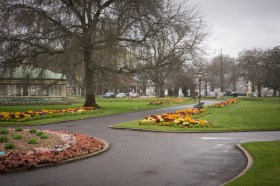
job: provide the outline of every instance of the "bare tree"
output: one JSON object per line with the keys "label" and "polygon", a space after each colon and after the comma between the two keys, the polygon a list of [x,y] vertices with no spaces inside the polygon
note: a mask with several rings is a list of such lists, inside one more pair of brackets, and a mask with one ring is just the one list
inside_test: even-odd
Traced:
{"label": "bare tree", "polygon": [[[0,1],[0,21],[1,27],[0,34],[0,41],[3,46],[3,51],[0,52],[6,55],[1,58],[1,62],[11,63],[17,62],[22,63],[25,59],[35,57],[41,54],[47,54],[53,58],[72,51],[68,49],[75,47],[81,58],[76,61],[82,61],[84,68],[84,84],[86,91],[86,98],[84,106],[91,106],[100,107],[96,104],[94,90],[95,90],[94,79],[96,70],[103,68],[102,64],[98,64],[98,59],[94,55],[94,51],[117,47],[127,47],[144,42],[149,38],[153,36],[171,22],[162,15],[164,0],[147,0],[143,1],[127,0],[83,0],[79,1],[69,0],[59,0],[55,1],[49,0],[42,0],[38,1],[32,0],[7,0],[5,1]],[[113,69],[120,72],[123,69]]]}
{"label": "bare tree", "polygon": [[279,91],[279,97],[280,95],[280,47],[274,47],[276,48],[266,50],[266,56],[265,75],[265,82],[264,86],[265,86],[272,89],[273,91],[273,96],[275,96],[278,94],[275,92]]}
{"label": "bare tree", "polygon": [[212,59],[211,59],[210,63],[206,64],[205,67],[206,71],[206,75],[205,78],[206,78],[208,83],[210,87],[210,90],[213,91],[217,88],[220,87],[220,56],[217,56]]}
{"label": "bare tree", "polygon": [[240,67],[242,72],[242,76],[246,78],[247,81],[251,81],[253,86],[252,87],[254,92],[254,88],[257,87],[258,95],[258,97],[261,97],[261,89],[264,84],[265,75],[266,57],[265,51],[261,49],[254,48],[249,50],[244,50],[240,53],[239,54],[239,59],[238,57]]}
{"label": "bare tree", "polygon": [[223,86],[224,90],[233,91],[235,92],[237,87],[237,83],[240,77],[237,61],[236,59],[231,57],[228,55],[223,55],[222,68],[221,70],[221,56],[219,55],[211,59],[210,63],[206,65],[206,73],[207,73],[205,77],[209,83],[210,87],[211,87],[211,91],[214,91],[214,89],[221,86],[220,80],[221,72],[222,69],[222,78]]}
{"label": "bare tree", "polygon": [[237,82],[238,82],[240,78],[239,67],[236,59],[229,56],[230,55],[227,55],[223,56],[223,75],[224,81],[223,79],[224,85],[225,90],[236,92],[237,88]]}
{"label": "bare tree", "polygon": [[186,3],[180,5],[177,9],[176,5],[170,2],[166,4],[162,14],[169,20],[168,26],[162,29],[156,34],[146,40],[143,47],[133,48],[134,56],[142,63],[142,69],[148,69],[145,72],[154,84],[156,96],[163,97],[163,88],[167,79],[171,74],[172,71],[179,71],[183,66],[184,62],[185,62],[197,54],[203,41],[206,39],[205,24],[197,8]]}
{"label": "bare tree", "polygon": [[198,71],[199,70],[196,70],[195,66],[190,63],[186,64],[185,64],[179,69],[174,69],[167,80],[166,87],[167,87],[169,91],[173,89],[172,94],[173,92],[173,96],[178,96],[178,91],[180,87],[185,97],[189,97],[188,96],[192,97],[196,96],[195,93],[196,84],[195,80],[196,74]]}

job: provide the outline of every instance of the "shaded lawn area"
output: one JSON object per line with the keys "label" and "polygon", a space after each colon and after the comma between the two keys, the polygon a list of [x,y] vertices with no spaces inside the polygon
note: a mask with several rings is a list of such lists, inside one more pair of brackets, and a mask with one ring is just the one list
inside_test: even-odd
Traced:
{"label": "shaded lawn area", "polygon": [[243,146],[251,155],[253,159],[253,165],[244,175],[239,178],[228,184],[225,185],[230,186],[238,186],[242,185],[243,186],[260,185],[279,186],[280,184],[280,176],[279,178],[280,172],[280,141],[277,141],[273,142],[258,142],[246,143],[242,144],[242,148]]}
{"label": "shaded lawn area", "polygon": [[[97,110],[91,114],[85,114],[79,115],[75,114],[71,115],[63,116],[55,118],[42,119],[24,122],[1,121],[0,120],[0,125],[20,125],[41,124],[59,122],[79,119],[83,119],[96,117],[117,114],[124,113],[141,111],[146,110],[152,110],[152,109],[168,107],[183,104],[188,104],[192,102],[190,101],[189,101],[181,103],[176,103],[161,105],[151,105],[147,104],[150,102],[119,102],[115,101],[117,102],[98,102],[98,104],[103,108],[99,110]],[[71,105],[47,105],[33,106],[35,105],[29,106],[1,106],[0,108],[0,112],[24,112],[30,110],[35,111],[39,111],[44,109],[48,110],[57,109],[75,108],[83,106],[82,105],[82,104],[75,104]]]}
{"label": "shaded lawn area", "polygon": [[192,132],[196,131],[200,132],[211,131],[235,131],[258,130],[280,130],[280,103],[279,98],[265,98],[260,101],[247,101],[243,100],[236,104],[226,106],[222,108],[207,108],[206,110],[207,114],[201,116],[201,118],[211,122],[215,125],[221,125],[221,128],[186,128],[174,127],[158,126],[138,125],[138,121],[133,121],[125,123],[114,125],[114,127],[119,128],[127,128],[146,129],[160,131],[188,131]]}

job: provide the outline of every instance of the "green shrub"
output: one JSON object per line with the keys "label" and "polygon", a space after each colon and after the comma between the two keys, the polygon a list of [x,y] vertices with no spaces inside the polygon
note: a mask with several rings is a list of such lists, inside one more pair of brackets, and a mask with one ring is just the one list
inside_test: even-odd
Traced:
{"label": "green shrub", "polygon": [[40,138],[43,139],[48,139],[50,137],[48,135],[44,134],[42,134]]}
{"label": "green shrub", "polygon": [[7,142],[9,143],[5,143],[4,147],[6,148],[4,149],[11,149],[15,148],[15,144],[11,143]]}
{"label": "green shrub", "polygon": [[30,129],[29,132],[33,134],[37,133],[37,130],[35,129]]}
{"label": "green shrub", "polygon": [[38,144],[38,141],[34,138],[30,138],[28,142],[30,144]]}
{"label": "green shrub", "polygon": [[38,136],[40,136],[44,134],[42,131],[39,131],[35,134]]}
{"label": "green shrub", "polygon": [[0,134],[9,134],[9,133],[8,129],[4,128],[1,128],[0,130]]}
{"label": "green shrub", "polygon": [[14,129],[16,130],[14,131],[19,131],[17,132],[22,131],[24,130],[20,127],[18,127]]}
{"label": "green shrub", "polygon": [[12,137],[13,139],[18,140],[22,139],[24,137],[22,135],[18,134],[14,134]]}
{"label": "green shrub", "polygon": [[8,142],[8,138],[5,136],[0,136],[0,142]]}

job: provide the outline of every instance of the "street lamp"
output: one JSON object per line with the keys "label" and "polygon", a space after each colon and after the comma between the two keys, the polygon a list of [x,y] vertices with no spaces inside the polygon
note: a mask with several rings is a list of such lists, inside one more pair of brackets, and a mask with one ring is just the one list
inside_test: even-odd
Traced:
{"label": "street lamp", "polygon": [[221,49],[221,59],[220,64],[221,68],[220,69],[220,74],[221,78],[220,76],[221,86],[221,94],[223,91],[223,76],[222,67],[223,69],[222,63],[223,59],[222,52],[222,47]]}
{"label": "street lamp", "polygon": [[198,104],[202,103],[201,102],[201,84],[202,74],[201,70],[196,74],[198,75],[199,85],[199,103]]}
{"label": "street lamp", "polygon": [[[220,80],[221,94],[223,91],[223,69],[222,71],[223,68],[223,64],[222,66],[223,62],[222,64],[223,58],[222,49],[221,47],[220,54]],[[215,50],[214,53],[215,55]]]}

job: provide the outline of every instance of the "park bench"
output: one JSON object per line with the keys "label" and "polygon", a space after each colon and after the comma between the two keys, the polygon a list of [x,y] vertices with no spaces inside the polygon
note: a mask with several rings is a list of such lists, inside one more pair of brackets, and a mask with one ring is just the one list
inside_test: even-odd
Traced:
{"label": "park bench", "polygon": [[194,104],[194,108],[203,108],[204,106],[204,102],[201,102],[195,105]]}

